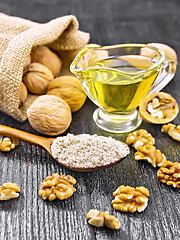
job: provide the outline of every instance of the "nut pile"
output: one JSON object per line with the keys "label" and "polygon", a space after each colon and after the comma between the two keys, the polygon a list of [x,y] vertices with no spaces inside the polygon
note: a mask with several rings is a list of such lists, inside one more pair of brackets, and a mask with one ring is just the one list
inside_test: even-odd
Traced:
{"label": "nut pile", "polygon": [[12,138],[4,136],[0,136],[0,151],[7,152],[13,149],[17,146],[19,145],[19,140],[17,138],[11,137]]}
{"label": "nut pile", "polygon": [[16,183],[12,183],[8,182],[9,183],[5,183],[1,186],[0,187],[0,200],[8,200],[13,198],[17,198],[19,196],[20,188]]}
{"label": "nut pile", "polygon": [[[126,140],[127,144],[133,144],[137,151],[134,155],[135,156],[135,160],[146,160],[150,163],[151,163],[153,167],[160,167],[160,168],[157,172],[157,176],[158,180],[165,184],[173,186],[175,188],[179,188],[180,186],[180,163],[176,162],[167,161],[166,156],[162,154],[160,150],[156,148],[152,145],[156,143],[154,139],[153,141],[149,134],[146,130],[141,129],[129,134]],[[162,132],[167,133],[173,138],[178,141],[180,141],[180,125],[177,126],[173,124],[169,123],[167,125],[163,125],[161,131]]]}
{"label": "nut pile", "polygon": [[[57,112],[61,114],[56,114],[56,110],[59,108],[58,103],[56,109],[50,111],[51,103],[39,101],[35,102],[36,108],[30,106],[28,110],[28,119],[32,127],[37,131],[43,134],[52,136],[60,134],[66,131],[70,124],[72,120],[70,116],[72,112],[78,111],[83,105],[86,99],[86,95],[84,90],[78,78],[70,75],[60,76],[62,68],[62,62],[61,57],[54,52],[50,50],[47,46],[37,46],[32,49],[31,55],[28,58],[24,66],[23,75],[23,81],[20,86],[20,101],[22,105],[25,102],[28,95],[28,93],[33,94],[40,95],[37,99],[45,94],[44,100],[47,96],[52,95],[52,99],[53,102],[53,96],[57,97],[59,102],[65,102],[68,104],[68,108],[65,103],[64,105],[65,109],[61,106]],[[54,125],[53,126],[50,131],[49,127],[50,125]],[[42,114],[39,113],[42,109]],[[38,123],[42,120],[41,124]],[[51,96],[47,98],[49,99],[51,98]]]}
{"label": "nut pile", "polygon": [[76,184],[76,180],[71,176],[69,175],[65,177],[64,175],[60,176],[59,174],[55,173],[51,176],[47,176],[43,182],[39,191],[40,198],[41,196],[43,200],[49,199],[49,201],[52,201],[56,199],[57,197],[59,200],[63,200],[68,198],[73,195],[73,194],[76,190],[72,185]]}
{"label": "nut pile", "polygon": [[[32,51],[25,64],[23,74],[23,81],[29,92],[33,94],[37,94],[42,95],[40,94],[45,94],[47,90],[48,82],[58,76],[61,70],[62,64],[62,62],[58,55],[52,51],[46,46],[36,46],[38,47],[34,47]],[[23,92],[22,90],[20,96]]]}
{"label": "nut pile", "polygon": [[112,229],[117,230],[120,228],[120,225],[119,221],[115,216],[111,215],[107,212],[102,212],[96,209],[91,209],[87,214],[88,223],[96,227],[100,227],[107,226],[107,227]]}
{"label": "nut pile", "polygon": [[116,210],[119,210],[125,212],[129,212],[134,213],[135,211],[142,212],[147,206],[148,201],[149,193],[148,189],[142,186],[140,187],[133,188],[133,187],[121,185],[121,186],[117,188],[113,195],[115,198],[111,203]]}

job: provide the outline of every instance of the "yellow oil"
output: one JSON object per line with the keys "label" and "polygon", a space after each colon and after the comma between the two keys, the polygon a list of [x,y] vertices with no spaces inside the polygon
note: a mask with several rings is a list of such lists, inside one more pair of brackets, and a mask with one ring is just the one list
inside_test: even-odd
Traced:
{"label": "yellow oil", "polygon": [[[151,59],[146,57],[138,56],[128,56],[104,59],[95,63],[91,68],[86,68],[83,73],[83,81],[82,83],[85,90],[90,98],[96,105],[101,106],[105,110],[112,113],[128,112],[136,109],[139,104],[149,91],[159,72],[159,69],[157,68],[149,69],[152,66]],[[142,70],[150,69],[147,72]]]}

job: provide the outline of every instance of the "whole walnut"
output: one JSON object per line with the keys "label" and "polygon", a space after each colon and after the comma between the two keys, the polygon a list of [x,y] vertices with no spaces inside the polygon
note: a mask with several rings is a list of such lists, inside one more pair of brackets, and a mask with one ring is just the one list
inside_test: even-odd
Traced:
{"label": "whole walnut", "polygon": [[54,77],[50,69],[49,69],[45,66],[39,63],[31,63],[29,66],[27,73],[24,76],[23,80],[25,84],[29,91],[30,92],[34,94],[44,94],[46,93],[48,84]]}
{"label": "whole walnut", "polygon": [[70,70],[70,66],[72,62],[76,56],[82,49],[81,47],[80,49],[72,50],[64,50],[58,51],[58,55],[62,61],[62,66],[60,74],[62,76],[66,75],[70,75],[74,76],[74,75]]}
{"label": "whole walnut", "polygon": [[[172,60],[176,65],[178,65],[178,61],[176,51],[172,48],[169,46],[165,44],[159,43],[148,43],[148,45],[155,47],[162,50],[165,54],[166,58],[168,58]],[[147,48],[142,48],[140,54],[143,55],[147,56],[152,57],[155,55],[155,51],[152,50]]]}
{"label": "whole walnut", "polygon": [[73,76],[61,76],[51,81],[48,86],[47,93],[47,94],[51,95],[55,95],[60,97],[66,101],[69,105],[71,109],[72,112],[74,112],[80,109],[84,103],[86,99],[86,95],[80,82],[79,79]]}
{"label": "whole walnut", "polygon": [[38,46],[34,48],[31,53],[31,61],[33,62],[40,63],[44,65],[49,68],[52,72],[55,78],[56,77],[57,77],[61,71],[62,63],[61,59],[57,56],[57,54],[53,52],[46,46]]}
{"label": "whole walnut", "polygon": [[48,135],[53,136],[61,134],[66,131],[70,124],[72,119],[71,112],[69,105],[62,99],[59,97],[51,95],[42,95],[37,98],[31,105],[27,110],[27,114],[29,122],[34,129],[40,133]]}
{"label": "whole walnut", "polygon": [[20,84],[20,94],[19,92],[20,96],[20,102],[21,104],[24,103],[28,95],[28,92],[26,87],[24,83],[22,81]]}
{"label": "whole walnut", "polygon": [[101,45],[94,43],[90,43],[85,46],[86,47],[101,47]]}

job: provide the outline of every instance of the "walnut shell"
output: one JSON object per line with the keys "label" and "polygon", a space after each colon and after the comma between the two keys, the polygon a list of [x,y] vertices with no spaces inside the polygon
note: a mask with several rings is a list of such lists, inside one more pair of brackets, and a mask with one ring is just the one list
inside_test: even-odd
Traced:
{"label": "walnut shell", "polygon": [[61,71],[62,63],[61,59],[57,56],[57,54],[53,52],[46,46],[38,46],[34,48],[31,53],[31,58],[32,62],[34,62],[42,64],[47,67],[51,70],[55,78],[56,77],[57,77]]}
{"label": "walnut shell", "polygon": [[71,112],[69,105],[62,99],[60,97],[49,95],[44,95],[37,98],[28,109],[27,112],[28,119],[30,123],[31,126],[37,131],[43,134],[53,136],[61,134],[66,131],[70,124],[72,119]]}
{"label": "walnut shell", "polygon": [[72,62],[76,56],[82,49],[81,47],[80,49],[72,50],[64,50],[58,51],[58,55],[62,61],[62,66],[60,74],[62,76],[66,75],[70,75],[74,76],[74,75],[70,70],[70,66]]}
{"label": "walnut shell", "polygon": [[80,82],[79,79],[73,76],[61,76],[51,81],[48,86],[47,93],[47,94],[51,95],[55,95],[60,97],[66,101],[69,105],[71,109],[72,112],[74,112],[80,109],[84,103],[86,99],[86,95]]}
{"label": "walnut shell", "polygon": [[29,91],[30,92],[34,94],[45,94],[46,92],[49,81],[51,81],[54,77],[50,69],[49,69],[45,66],[39,63],[31,63],[29,66],[27,74],[26,73],[23,79],[24,82]]}
{"label": "walnut shell", "polygon": [[157,93],[152,93],[146,96],[143,100],[139,106],[139,112],[143,119],[148,122],[155,124],[164,124],[170,122],[175,119],[179,111],[179,107],[176,101],[170,94],[163,92],[159,92]]}

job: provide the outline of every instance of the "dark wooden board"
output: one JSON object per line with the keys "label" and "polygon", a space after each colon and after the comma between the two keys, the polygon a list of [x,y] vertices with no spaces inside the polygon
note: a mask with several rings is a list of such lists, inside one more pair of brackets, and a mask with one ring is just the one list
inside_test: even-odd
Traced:
{"label": "dark wooden board", "polygon": [[[134,161],[134,152],[132,148],[130,154],[123,162],[109,169],[88,173],[80,173],[68,170],[60,165],[42,149],[21,141],[19,146],[13,151],[6,153],[0,152],[0,185],[5,182],[16,182],[22,189],[19,198],[0,202],[0,240],[14,239],[29,240],[37,239],[46,240],[52,239],[71,240],[102,240],[110,239],[115,240],[119,239],[124,240],[155,240],[176,240],[180,239],[180,210],[179,206],[180,196],[179,190],[160,183],[157,179],[157,170],[147,163]],[[33,0],[29,1],[17,0],[0,0],[0,11],[8,14],[22,17],[39,22],[46,22],[57,17],[69,14],[75,15],[78,19],[81,30],[91,33],[91,42],[106,45],[133,42],[141,43],[152,42],[160,42],[170,45],[180,54],[180,2],[176,0],[169,1],[155,0],[100,0],[96,1],[60,0]],[[113,209],[111,204],[113,191],[121,184],[137,187],[143,185],[151,191],[148,206],[144,212],[131,214],[119,212]],[[71,198],[63,201],[56,200],[52,202],[42,200],[38,195],[41,183],[46,176],[54,173],[69,174],[76,178],[77,182],[75,186],[77,190]],[[123,141],[127,138],[127,134],[110,134],[99,129],[93,124],[92,114],[96,106],[88,99],[81,110],[73,114],[73,121],[67,132],[78,134],[85,133],[112,136]],[[143,122],[140,127],[148,130],[156,138],[156,146],[172,161],[179,161],[180,151],[180,143],[173,140],[166,135],[160,132],[161,126]],[[92,207],[103,211],[107,211],[119,218],[121,227],[117,232],[106,228],[96,228],[89,225],[86,219],[86,214]],[[31,127],[27,121],[21,123],[0,112],[0,123],[9,126],[37,134]],[[169,93],[180,103],[180,86],[179,82],[180,70],[178,69],[175,78],[163,90]],[[174,124],[180,124],[179,116],[174,120]]]}

